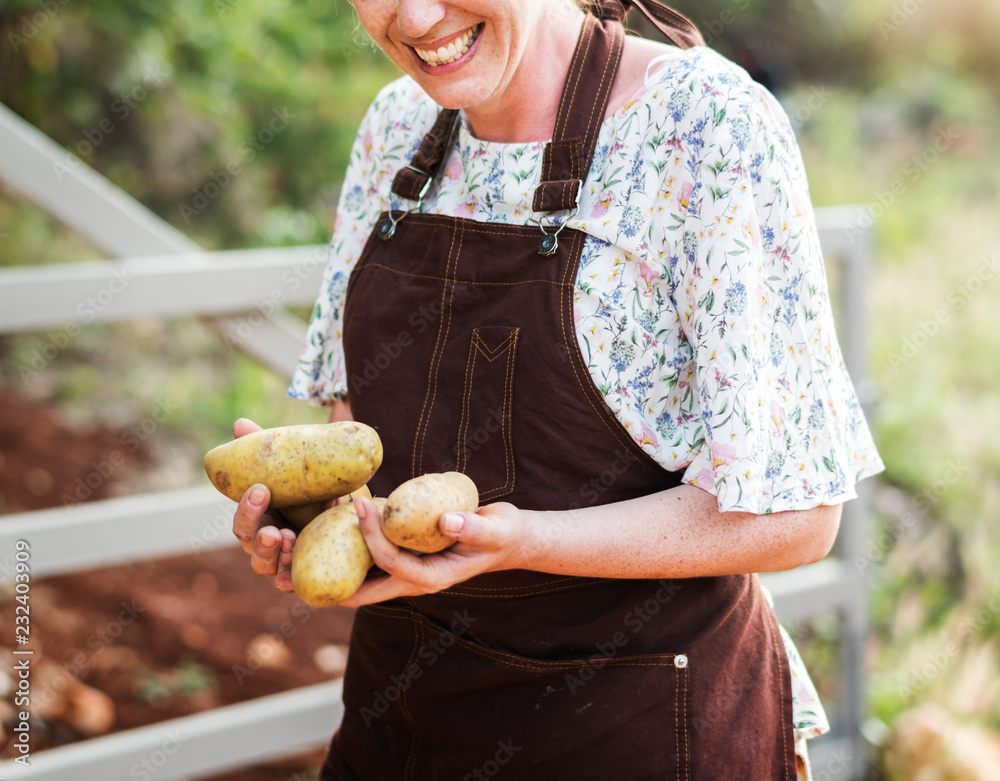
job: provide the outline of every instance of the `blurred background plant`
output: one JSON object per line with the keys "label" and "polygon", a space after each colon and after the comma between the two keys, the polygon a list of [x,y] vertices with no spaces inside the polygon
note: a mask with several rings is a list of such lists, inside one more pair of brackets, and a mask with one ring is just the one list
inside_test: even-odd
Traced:
{"label": "blurred background plant", "polygon": [[[869,281],[871,371],[880,396],[875,429],[888,468],[877,491],[870,556],[858,565],[871,575],[872,630],[867,685],[879,771],[891,779],[920,779],[983,778],[965,767],[969,755],[996,756],[1000,723],[1000,523],[1000,408],[992,392],[1000,385],[998,209],[1000,205],[1000,91],[999,4],[962,0],[676,0],[674,5],[698,23],[710,44],[738,61],[778,94],[797,128],[817,206],[863,202],[877,228],[879,253]],[[149,2],[142,0],[7,0],[0,7],[0,100],[205,247],[230,248],[325,242],[355,127],[376,90],[396,73],[368,42],[346,0],[304,0],[288,5],[249,0]],[[105,419],[120,427],[143,417],[166,394],[178,407],[155,436],[163,488],[199,480],[199,455],[226,437],[231,420],[245,414],[269,425],[320,420],[322,413],[284,400],[284,382],[229,349],[197,321],[149,322],[86,328],[46,371],[24,378],[15,371],[47,338],[45,334],[0,337],[0,380],[7,389],[50,400],[71,420]],[[97,251],[30,205],[0,188],[0,265],[70,262],[100,257]],[[833,629],[822,621],[794,628],[823,686]],[[216,198],[198,198],[229,164],[240,170]],[[262,130],[281,117],[291,118],[263,145]]]}

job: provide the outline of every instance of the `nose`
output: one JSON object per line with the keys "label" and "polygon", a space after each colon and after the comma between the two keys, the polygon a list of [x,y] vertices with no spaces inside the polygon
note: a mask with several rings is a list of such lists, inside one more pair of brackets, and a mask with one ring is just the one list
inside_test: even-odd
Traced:
{"label": "nose", "polygon": [[399,0],[396,15],[396,24],[400,31],[409,38],[415,39],[424,36],[445,18],[446,10],[445,3],[440,0]]}

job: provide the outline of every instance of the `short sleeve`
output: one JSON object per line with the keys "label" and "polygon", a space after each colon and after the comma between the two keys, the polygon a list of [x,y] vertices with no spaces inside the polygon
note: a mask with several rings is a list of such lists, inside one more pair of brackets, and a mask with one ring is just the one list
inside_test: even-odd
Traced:
{"label": "short sleeve", "polygon": [[380,159],[374,140],[380,137],[384,119],[385,106],[392,96],[384,91],[372,104],[360,125],[351,153],[339,200],[327,261],[318,298],[313,310],[306,340],[288,390],[289,397],[326,405],[332,400],[346,398],[347,382],[342,343],[343,304],[349,276],[360,255],[381,209],[381,199],[377,197],[381,178],[379,167]]}
{"label": "short sleeve", "polygon": [[838,345],[822,257],[801,156],[785,113],[770,94],[744,76],[735,85],[731,75],[715,98],[705,120],[686,138],[688,163],[682,188],[686,208],[673,275],[672,294],[693,357],[695,414],[700,416],[703,435],[682,480],[717,495],[720,510],[767,513],[840,503],[855,496],[854,483],[883,469]]}

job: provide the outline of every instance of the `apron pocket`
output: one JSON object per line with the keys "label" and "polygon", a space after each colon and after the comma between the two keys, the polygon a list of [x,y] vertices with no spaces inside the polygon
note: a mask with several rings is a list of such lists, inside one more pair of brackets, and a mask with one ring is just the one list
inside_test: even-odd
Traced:
{"label": "apron pocket", "polygon": [[481,504],[513,493],[515,486],[515,471],[511,432],[511,412],[515,355],[519,328],[504,326],[474,328],[470,340],[456,453],[456,470],[468,475],[478,485]]}
{"label": "apron pocket", "polygon": [[682,653],[550,661],[533,659],[486,647],[453,633],[429,621],[416,618],[420,640],[415,664],[420,671],[408,693],[407,704],[418,733],[412,778],[475,779],[475,770],[490,778],[502,765],[509,777],[525,781],[629,779],[633,781],[690,780],[688,709],[689,667]]}

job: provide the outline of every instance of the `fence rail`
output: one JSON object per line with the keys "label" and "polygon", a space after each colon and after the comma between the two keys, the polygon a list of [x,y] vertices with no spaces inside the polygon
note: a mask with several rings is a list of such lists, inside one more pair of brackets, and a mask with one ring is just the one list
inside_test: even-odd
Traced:
{"label": "fence rail", "polygon": [[[55,267],[0,269],[0,333],[54,328],[78,321],[80,302],[124,280],[126,284],[87,322],[110,322],[150,316],[203,316],[231,342],[283,375],[291,375],[305,332],[305,324],[282,307],[313,303],[326,251],[317,247],[217,253],[206,252],[0,104],[0,180],[69,225],[117,260]],[[54,781],[135,777],[144,762],[155,764],[158,778],[198,778],[324,745],[341,717],[340,682],[308,687],[31,755],[31,767],[0,761],[0,778]],[[230,532],[233,504],[205,485],[0,517],[0,551],[10,551],[18,538],[31,541],[33,574],[42,577],[237,544]],[[860,727],[863,710],[860,673],[867,619],[864,577],[851,563],[864,552],[869,494],[862,484],[858,500],[847,504],[835,556],[810,566],[765,577],[782,621],[794,621],[835,609],[843,618],[841,692],[834,733],[812,743],[813,764],[829,779],[856,779],[863,765]],[[874,401],[865,382],[865,275],[872,253],[871,232],[860,228],[860,209],[842,207],[818,212],[820,239],[826,253],[840,264],[840,337],[846,361],[867,407]],[[0,564],[3,579],[11,577],[9,565]]]}

